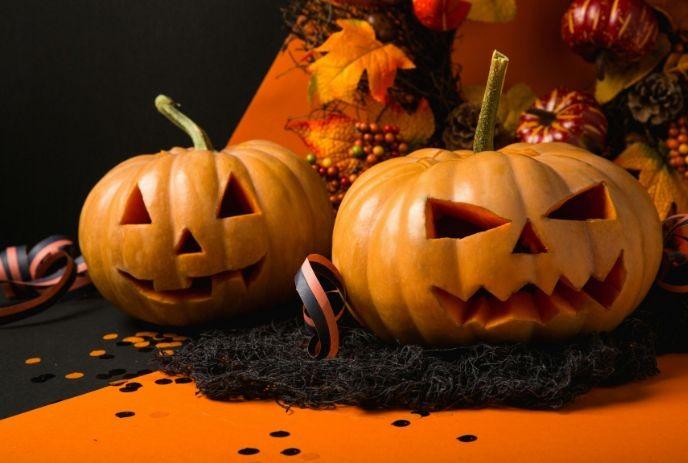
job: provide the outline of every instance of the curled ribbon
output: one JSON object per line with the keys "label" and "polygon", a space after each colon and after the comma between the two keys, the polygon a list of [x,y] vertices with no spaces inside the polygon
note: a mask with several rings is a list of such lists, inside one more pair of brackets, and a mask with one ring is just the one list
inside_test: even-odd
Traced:
{"label": "curled ribbon", "polygon": [[85,271],[88,270],[82,256],[74,257],[74,243],[64,236],[54,235],[43,240],[27,251],[27,246],[10,246],[0,253],[0,292],[4,295],[5,301],[0,301],[0,325],[33,315],[50,306],[66,293],[91,283]]}
{"label": "curled ribbon", "polygon": [[305,260],[295,277],[296,289],[303,303],[303,316],[306,326],[312,335],[308,348],[309,353],[315,358],[333,358],[339,350],[339,331],[337,323],[348,307],[346,300],[346,292],[341,275],[330,261],[321,255],[311,254]]}
{"label": "curled ribbon", "polygon": [[663,225],[663,230],[664,248],[662,262],[657,279],[657,284],[661,287],[669,291],[677,293],[688,293],[688,234],[688,214],[678,214],[671,216],[664,220]]}

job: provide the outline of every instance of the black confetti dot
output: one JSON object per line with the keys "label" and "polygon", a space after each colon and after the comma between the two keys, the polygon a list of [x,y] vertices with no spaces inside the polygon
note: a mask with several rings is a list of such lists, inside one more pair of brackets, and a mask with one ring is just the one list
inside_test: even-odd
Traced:
{"label": "black confetti dot", "polygon": [[183,384],[192,382],[192,379],[188,377],[180,377],[182,378],[176,378],[174,383]]}
{"label": "black confetti dot", "polygon": [[242,455],[254,455],[258,453],[259,453],[259,449],[255,448],[247,447],[248,448],[243,448],[238,451],[239,454]]}
{"label": "black confetti dot", "polygon": [[282,451],[281,454],[288,456],[294,456],[299,454],[300,452],[301,454],[301,450],[297,448],[287,448]]}
{"label": "black confetti dot", "polygon": [[42,374],[31,378],[30,381],[36,383],[43,383],[55,377],[55,375],[50,373],[45,373],[47,374]]}
{"label": "black confetti dot", "polygon": [[106,373],[100,373],[95,375],[97,379],[106,380],[111,378],[110,374]]}
{"label": "black confetti dot", "polygon": [[416,414],[420,416],[421,417],[426,417],[430,415],[430,412],[425,410],[415,410],[410,413],[415,414]]}
{"label": "black confetti dot", "polygon": [[168,378],[162,378],[155,380],[155,383],[160,385],[164,385],[172,383],[172,380]]}
{"label": "black confetti dot", "polygon": [[98,356],[99,359],[103,359],[106,360],[114,358],[114,355],[105,353],[107,354],[105,354]]}
{"label": "black confetti dot", "polygon": [[152,370],[148,369],[142,369],[137,372],[138,375],[143,375],[152,373]]}
{"label": "black confetti dot", "polygon": [[133,344],[132,342],[128,341],[119,341],[115,344],[118,346],[129,346]]}
{"label": "black confetti dot", "polygon": [[126,385],[119,389],[119,391],[127,393],[136,391],[143,386],[139,383],[133,382],[131,383],[127,383]]}
{"label": "black confetti dot", "polygon": [[122,374],[122,379],[131,379],[135,378],[139,376],[137,373],[127,373],[123,375]]}
{"label": "black confetti dot", "polygon": [[270,433],[270,435],[271,437],[282,438],[290,436],[290,433],[286,431],[282,430],[277,430],[279,431],[274,431]]}
{"label": "black confetti dot", "polygon": [[111,376],[117,376],[126,373],[126,369],[120,368],[115,368],[117,369],[113,369],[109,370],[108,374]]}
{"label": "black confetti dot", "polygon": [[121,411],[114,414],[119,418],[127,418],[135,415],[135,413],[131,411]]}
{"label": "black confetti dot", "polygon": [[143,347],[138,349],[138,352],[145,353],[153,351],[153,348],[151,347]]}
{"label": "black confetti dot", "polygon": [[473,442],[477,440],[477,436],[470,434],[466,434],[458,437],[457,438],[460,442],[469,443],[469,442]]}
{"label": "black confetti dot", "polygon": [[391,423],[393,426],[400,427],[405,427],[410,425],[410,421],[401,419],[399,420],[397,420]]}

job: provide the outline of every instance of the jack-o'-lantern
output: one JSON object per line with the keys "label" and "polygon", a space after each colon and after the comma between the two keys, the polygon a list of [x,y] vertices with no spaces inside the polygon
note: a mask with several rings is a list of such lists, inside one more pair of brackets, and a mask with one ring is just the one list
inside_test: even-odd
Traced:
{"label": "jack-o'-lantern", "polygon": [[363,174],[345,196],[336,220],[333,239],[333,260],[343,277],[356,318],[384,340],[442,345],[462,344],[478,341],[523,341],[533,339],[561,339],[582,332],[613,330],[640,302],[652,284],[660,262],[662,245],[660,221],[648,195],[633,177],[613,163],[580,148],[562,143],[514,144],[493,152],[491,134],[507,59],[501,55],[495,55],[478,128],[474,152],[427,149],[381,163]]}
{"label": "jack-o'-lantern", "polygon": [[160,95],[156,101],[157,109],[192,136],[194,148],[175,148],[152,155],[137,156],[118,165],[96,185],[87,198],[80,219],[80,244],[92,280],[104,297],[135,317],[158,324],[181,325],[206,322],[273,305],[293,295],[293,275],[306,255],[312,252],[329,253],[333,215],[324,185],[308,164],[284,148],[268,141],[249,141],[214,152],[204,132],[178,110],[169,98]]}

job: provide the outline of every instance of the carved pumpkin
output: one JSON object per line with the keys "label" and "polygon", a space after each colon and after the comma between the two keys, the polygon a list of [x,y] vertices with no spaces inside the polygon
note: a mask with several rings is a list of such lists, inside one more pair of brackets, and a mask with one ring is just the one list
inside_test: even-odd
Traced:
{"label": "carved pumpkin", "polygon": [[324,186],[310,166],[286,149],[268,141],[249,141],[214,152],[204,132],[177,110],[168,98],[159,96],[155,103],[159,110],[192,135],[195,148],[176,148],[153,155],[137,156],[122,163],[109,172],[91,191],[82,210],[80,225],[80,244],[91,278],[104,297],[135,317],[158,324],[179,325],[205,322],[272,305],[291,296],[293,291],[293,275],[306,255],[312,252],[329,253],[333,215]]}
{"label": "carved pumpkin", "polygon": [[383,162],[363,174],[346,195],[337,215],[333,239],[333,261],[343,276],[356,317],[382,339],[444,345],[469,343],[477,340],[500,341],[522,341],[534,338],[564,338],[583,332],[612,330],[637,306],[651,286],[660,262],[662,245],[660,221],[648,195],[633,177],[610,161],[565,143],[530,144],[518,143],[492,152],[491,132],[502,82],[496,77],[505,70],[505,61],[500,72],[494,62],[476,138],[476,152],[424,149],[404,157]]}

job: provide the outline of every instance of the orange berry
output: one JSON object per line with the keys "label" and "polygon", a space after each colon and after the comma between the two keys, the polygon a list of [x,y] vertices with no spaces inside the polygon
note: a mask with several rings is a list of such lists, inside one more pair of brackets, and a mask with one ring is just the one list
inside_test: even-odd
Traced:
{"label": "orange berry", "polygon": [[678,149],[679,153],[684,154],[688,154],[688,144],[684,143],[683,143],[679,145]]}
{"label": "orange berry", "polygon": [[666,143],[667,147],[671,150],[675,150],[679,147],[679,143],[677,139],[671,138],[669,139],[668,139]]}

